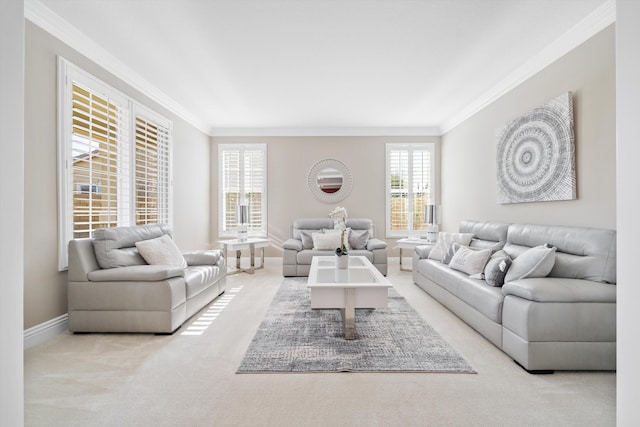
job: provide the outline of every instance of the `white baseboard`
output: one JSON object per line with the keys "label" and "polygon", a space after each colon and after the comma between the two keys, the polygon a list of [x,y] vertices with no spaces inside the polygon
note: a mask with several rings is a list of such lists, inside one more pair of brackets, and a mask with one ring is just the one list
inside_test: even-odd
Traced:
{"label": "white baseboard", "polygon": [[68,314],[65,314],[25,330],[24,333],[24,349],[30,348],[34,346],[42,343],[68,330]]}

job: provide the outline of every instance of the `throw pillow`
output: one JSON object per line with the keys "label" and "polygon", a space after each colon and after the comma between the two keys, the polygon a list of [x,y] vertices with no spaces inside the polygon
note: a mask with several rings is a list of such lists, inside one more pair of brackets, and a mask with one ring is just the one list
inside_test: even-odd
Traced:
{"label": "throw pillow", "polygon": [[535,278],[546,277],[552,269],[555,263],[555,256],[556,248],[546,245],[542,245],[528,249],[524,252],[514,259],[505,277],[505,282],[527,278]]}
{"label": "throw pillow", "polygon": [[475,275],[481,273],[484,269],[485,266],[491,255],[491,249],[474,250],[465,246],[461,246],[454,255],[449,265],[452,269],[460,271],[470,275]]}
{"label": "throw pillow", "polygon": [[[338,241],[339,243],[342,235],[342,230],[340,229],[325,229],[323,230],[325,234],[333,235],[337,235],[338,237]],[[349,236],[350,228],[346,228],[345,231],[344,243],[347,250],[348,252],[350,249],[348,241]],[[340,243],[335,247],[340,247]]]}
{"label": "throw pillow", "polygon": [[450,245],[443,258],[442,261],[443,264],[450,264],[452,258],[462,245],[461,245],[457,243],[454,243]]}
{"label": "throw pillow", "polygon": [[299,230],[299,231],[301,238],[303,249],[312,249],[314,245],[312,235],[314,233],[319,232],[319,230]]}
{"label": "throw pillow", "polygon": [[313,244],[313,250],[334,250],[340,246],[340,233],[325,233],[317,232],[312,234]]}
{"label": "throw pillow", "polygon": [[164,265],[177,266],[183,268],[187,267],[187,264],[182,254],[171,238],[166,234],[158,238],[136,242],[135,244],[140,254],[148,264],[155,265]]}
{"label": "throw pillow", "polygon": [[505,251],[501,250],[492,255],[484,269],[484,279],[490,286],[499,287],[503,285],[507,271],[512,262],[510,256]]}
{"label": "throw pillow", "polygon": [[369,230],[350,230],[348,241],[351,248],[357,250],[365,249],[370,236],[369,234]]}
{"label": "throw pillow", "polygon": [[461,233],[439,232],[437,240],[435,246],[431,251],[428,256],[429,259],[433,259],[435,260],[442,261],[448,249],[452,243],[458,243],[465,246],[469,245],[473,235],[472,233]]}

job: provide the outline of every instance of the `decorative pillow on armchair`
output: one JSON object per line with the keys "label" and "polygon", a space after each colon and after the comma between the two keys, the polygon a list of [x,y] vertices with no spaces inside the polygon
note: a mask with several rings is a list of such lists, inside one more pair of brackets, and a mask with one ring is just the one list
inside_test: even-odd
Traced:
{"label": "decorative pillow on armchair", "polygon": [[303,249],[312,249],[314,246],[313,239],[312,237],[313,233],[322,232],[319,230],[299,230],[300,235]]}
{"label": "decorative pillow on armchair", "polygon": [[317,232],[312,234],[313,242],[313,250],[334,250],[340,246],[340,233],[331,233],[327,232],[325,233]]}
{"label": "decorative pillow on armchair", "polygon": [[369,234],[369,230],[357,230],[349,229],[350,231],[348,239],[349,245],[352,249],[356,250],[365,249],[370,236]]}
{"label": "decorative pillow on armchair", "polygon": [[429,254],[427,258],[442,261],[452,243],[457,243],[465,246],[469,246],[471,240],[474,235],[471,233],[461,233],[439,232],[436,244]]}

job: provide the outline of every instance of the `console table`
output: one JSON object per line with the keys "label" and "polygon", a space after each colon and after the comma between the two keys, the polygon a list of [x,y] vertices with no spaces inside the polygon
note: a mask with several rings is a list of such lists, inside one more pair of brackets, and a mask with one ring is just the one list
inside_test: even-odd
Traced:
{"label": "console table", "polygon": [[403,254],[403,249],[409,249],[413,252],[414,248],[418,246],[428,245],[432,246],[435,245],[435,242],[430,242],[425,239],[418,239],[404,238],[397,241],[397,246],[395,247],[400,249],[400,257],[399,262],[401,271],[412,271],[408,268],[403,268],[403,260],[402,262]]}
{"label": "console table", "polygon": [[[241,239],[221,240],[218,242],[222,247],[226,257],[229,261],[228,252],[231,251],[236,251],[236,262],[235,269],[229,270],[227,274],[233,274],[243,272],[253,274],[256,269],[264,268],[264,248],[270,246],[270,240],[266,238],[250,238],[246,239]],[[248,269],[241,268],[241,256],[242,250],[245,250],[249,248],[250,254],[250,265]],[[259,267],[255,266],[255,248],[261,248],[261,263]]]}

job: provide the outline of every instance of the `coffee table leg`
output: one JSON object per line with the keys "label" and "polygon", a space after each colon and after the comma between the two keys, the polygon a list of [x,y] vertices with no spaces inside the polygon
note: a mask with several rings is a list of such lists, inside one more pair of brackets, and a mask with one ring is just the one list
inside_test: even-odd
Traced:
{"label": "coffee table leg", "polygon": [[355,314],[355,288],[345,288],[345,308],[342,312],[343,317],[343,321],[344,335],[345,339],[350,340],[356,339]]}

